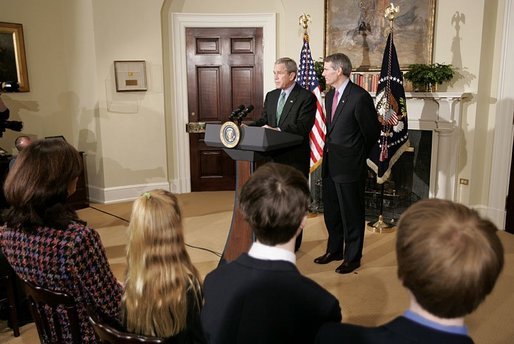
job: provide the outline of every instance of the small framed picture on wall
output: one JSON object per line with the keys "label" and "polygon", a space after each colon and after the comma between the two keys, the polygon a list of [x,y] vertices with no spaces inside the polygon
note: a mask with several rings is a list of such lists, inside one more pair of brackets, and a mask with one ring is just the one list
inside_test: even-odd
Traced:
{"label": "small framed picture on wall", "polygon": [[130,61],[114,61],[114,66],[116,86],[116,92],[139,91],[147,91],[146,62],[147,61],[141,60],[132,60]]}

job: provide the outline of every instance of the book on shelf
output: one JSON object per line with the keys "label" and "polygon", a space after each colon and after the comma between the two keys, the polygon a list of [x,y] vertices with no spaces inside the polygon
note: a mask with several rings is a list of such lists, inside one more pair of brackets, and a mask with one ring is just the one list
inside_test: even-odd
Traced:
{"label": "book on shelf", "polygon": [[357,84],[366,90],[371,93],[376,93],[377,88],[380,77],[380,71],[372,73],[368,72],[352,72],[350,78],[353,83]]}

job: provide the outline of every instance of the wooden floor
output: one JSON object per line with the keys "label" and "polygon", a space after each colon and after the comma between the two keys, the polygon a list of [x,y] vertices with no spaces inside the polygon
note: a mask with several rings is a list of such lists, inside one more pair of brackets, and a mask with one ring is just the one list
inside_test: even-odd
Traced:
{"label": "wooden floor", "polygon": [[[304,232],[303,244],[297,255],[297,265],[301,272],[316,281],[337,297],[340,301],[344,321],[371,326],[386,322],[403,312],[408,305],[408,296],[396,277],[396,261],[394,251],[395,233],[381,234],[366,231],[362,267],[351,275],[341,275],[333,272],[339,263],[335,262],[325,265],[319,265],[312,263],[314,258],[324,253],[327,236],[322,214],[308,219]],[[185,237],[192,260],[203,276],[216,267],[219,261],[218,254],[222,252],[230,225],[233,202],[233,192],[204,192],[178,195],[184,213]],[[506,251],[506,266],[493,292],[472,316],[465,320],[472,336],[477,344],[501,344],[514,343],[514,328],[511,324],[510,318],[514,304],[514,236],[502,231],[500,235]],[[125,264],[126,224],[130,214],[131,202],[108,205],[96,205],[79,211],[79,215],[100,233],[104,245],[113,271],[118,279],[123,280]],[[0,322],[0,343],[39,343],[34,323],[21,327],[21,337],[14,338],[10,329],[6,328],[6,322]]]}

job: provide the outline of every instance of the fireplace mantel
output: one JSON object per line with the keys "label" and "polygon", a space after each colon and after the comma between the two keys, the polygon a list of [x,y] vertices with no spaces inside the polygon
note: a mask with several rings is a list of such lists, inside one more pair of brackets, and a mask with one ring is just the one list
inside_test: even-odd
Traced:
{"label": "fireplace mantel", "polygon": [[429,196],[444,199],[457,200],[458,171],[460,139],[462,131],[462,125],[461,121],[462,113],[462,105],[465,100],[472,97],[472,93],[454,92],[435,92],[431,93],[417,92],[406,92],[409,129],[420,130],[429,130],[433,132]]}

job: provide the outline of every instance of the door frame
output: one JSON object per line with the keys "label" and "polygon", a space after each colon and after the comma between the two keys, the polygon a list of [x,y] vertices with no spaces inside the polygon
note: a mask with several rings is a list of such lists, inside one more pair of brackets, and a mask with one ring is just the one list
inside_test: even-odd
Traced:
{"label": "door frame", "polygon": [[168,74],[170,89],[168,96],[169,102],[166,124],[171,128],[167,131],[167,150],[173,149],[173,153],[167,153],[172,166],[167,169],[171,172],[170,185],[171,191],[177,193],[184,193],[191,192],[189,141],[188,135],[185,130],[188,119],[188,110],[186,44],[185,30],[189,27],[263,27],[263,93],[273,85],[272,74],[264,71],[271,71],[276,57],[276,13],[250,14],[224,14],[180,13],[169,13],[169,43],[171,51],[169,55],[169,70]]}
{"label": "door frame", "polygon": [[494,137],[489,188],[489,202],[487,212],[488,217],[501,229],[504,229],[506,216],[506,199],[508,192],[509,183],[513,141],[513,132],[514,100],[514,86],[512,82],[514,78],[514,66],[511,61],[514,57],[514,0],[506,0],[504,9],[503,36],[501,47],[501,51],[497,100],[494,133]]}

